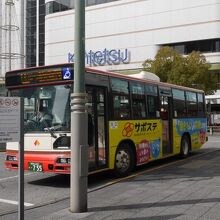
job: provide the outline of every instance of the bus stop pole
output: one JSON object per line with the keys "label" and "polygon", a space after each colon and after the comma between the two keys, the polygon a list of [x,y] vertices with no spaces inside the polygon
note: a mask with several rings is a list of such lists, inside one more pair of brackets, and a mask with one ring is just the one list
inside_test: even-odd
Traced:
{"label": "bus stop pole", "polygon": [[86,109],[85,76],[85,1],[79,0],[75,0],[75,32],[74,55],[74,87],[73,94],[71,94],[71,175],[70,179],[71,184],[70,195],[70,211],[74,213],[79,213],[87,211],[87,190],[88,168],[88,115]]}
{"label": "bus stop pole", "polygon": [[18,174],[19,172],[18,179],[18,196],[19,200],[18,211],[18,220],[24,220],[24,102],[23,98],[20,98],[20,133],[19,152],[19,159]]}

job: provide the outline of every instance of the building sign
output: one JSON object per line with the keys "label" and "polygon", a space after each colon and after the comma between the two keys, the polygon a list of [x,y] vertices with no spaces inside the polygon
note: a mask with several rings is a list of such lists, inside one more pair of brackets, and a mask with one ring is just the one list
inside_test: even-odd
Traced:
{"label": "building sign", "polygon": [[[126,64],[130,62],[130,51],[129,53],[128,49],[120,50],[122,49],[112,49],[110,50],[105,48],[104,50],[97,51],[93,51],[91,50],[85,54],[85,64],[91,66],[96,66],[113,65]],[[70,53],[68,53],[68,62],[74,62],[74,54]]]}
{"label": "building sign", "polygon": [[0,143],[13,142],[19,142],[20,140],[20,110],[21,112],[20,105],[20,98],[16,97],[0,97]]}

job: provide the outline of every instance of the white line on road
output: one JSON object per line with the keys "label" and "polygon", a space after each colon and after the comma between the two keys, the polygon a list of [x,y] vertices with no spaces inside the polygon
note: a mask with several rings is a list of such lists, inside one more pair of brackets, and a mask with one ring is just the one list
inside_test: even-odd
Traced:
{"label": "white line on road", "polygon": [[[0,182],[3,181],[11,179],[18,178],[18,175],[14,176],[13,176],[0,179]],[[34,173],[26,173],[28,174],[23,174],[26,176],[36,174]]]}
{"label": "white line on road", "polygon": [[[17,201],[2,199],[0,199],[0,203],[5,203],[9,204],[18,205],[18,202]],[[27,207],[34,206],[34,204],[28,203],[25,202],[24,205],[25,206]]]}

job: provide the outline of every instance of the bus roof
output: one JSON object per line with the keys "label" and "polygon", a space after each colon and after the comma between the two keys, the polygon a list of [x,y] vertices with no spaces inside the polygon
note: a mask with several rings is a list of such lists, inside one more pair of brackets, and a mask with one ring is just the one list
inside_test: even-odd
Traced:
{"label": "bus roof", "polygon": [[103,75],[107,75],[109,76],[122,78],[131,80],[132,81],[147,82],[147,83],[161,86],[170,87],[180,89],[188,90],[198,92],[204,93],[204,91],[198,89],[182,86],[169,83],[161,82],[160,82],[156,80],[145,79],[135,78],[133,73],[132,76],[119,73],[115,72],[112,72],[104,70],[98,70],[94,68],[86,68],[87,73],[88,72],[99,73]]}
{"label": "bus roof", "polygon": [[[199,92],[203,93],[203,91],[198,89],[182,86],[168,83],[156,81],[157,80],[144,79],[136,78],[133,73],[132,76],[127,75],[115,72],[103,70],[98,69],[90,67],[86,67],[86,72],[109,76],[121,78],[133,81],[146,82],[150,84],[162,86],[160,87],[170,87],[180,89],[188,90],[192,91]],[[5,79],[6,77],[6,80],[9,75],[19,73],[25,71],[34,71],[39,69],[40,70],[59,67],[64,67],[73,66],[73,64],[69,63],[65,63],[61,64],[57,64],[44,66],[35,67],[31,67],[23,69],[14,70],[6,72]],[[19,87],[21,86],[17,86],[15,87]],[[9,87],[12,88],[12,86]]]}

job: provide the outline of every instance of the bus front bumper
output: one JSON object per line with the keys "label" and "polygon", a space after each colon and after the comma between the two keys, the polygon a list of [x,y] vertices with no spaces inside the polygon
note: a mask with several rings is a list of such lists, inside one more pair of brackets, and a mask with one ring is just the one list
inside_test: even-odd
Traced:
{"label": "bus front bumper", "polygon": [[[44,172],[48,172],[65,174],[69,174],[70,172],[70,152],[64,153],[54,153],[38,152],[40,153],[34,152],[26,152],[24,155],[24,169],[25,171]],[[14,151],[6,151],[5,167],[8,169],[13,170],[17,170],[18,168],[18,153]]]}

